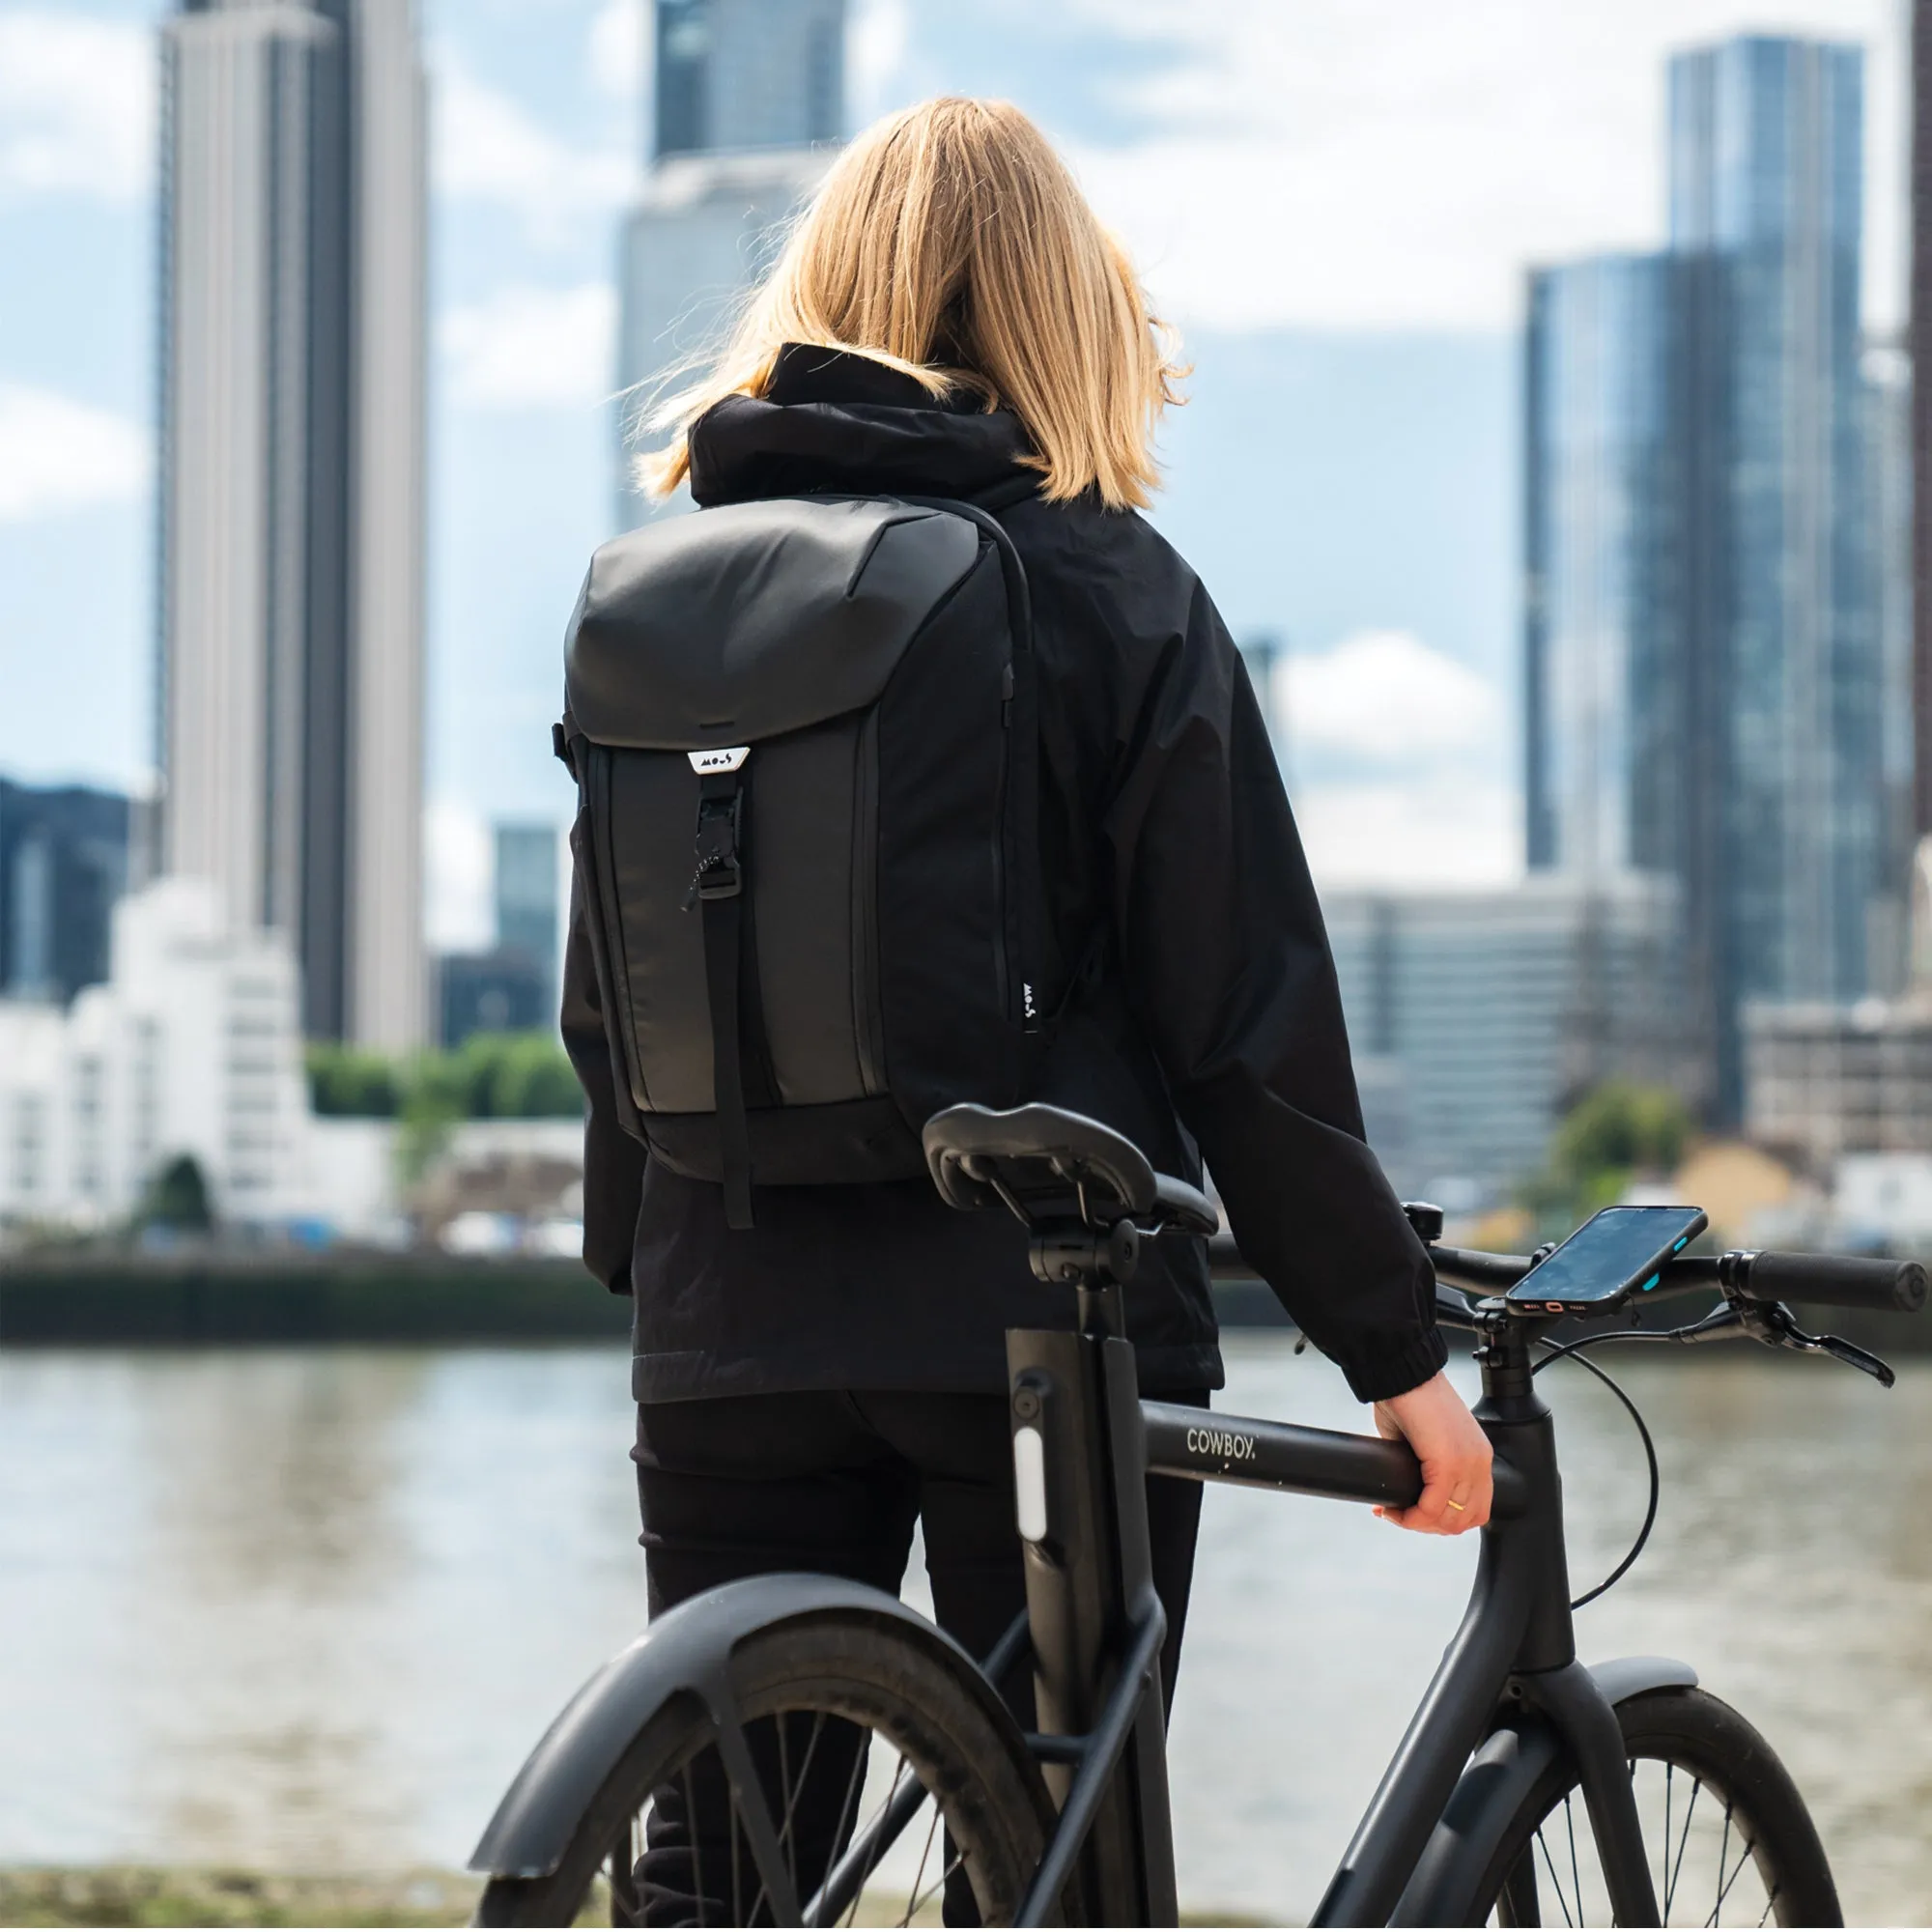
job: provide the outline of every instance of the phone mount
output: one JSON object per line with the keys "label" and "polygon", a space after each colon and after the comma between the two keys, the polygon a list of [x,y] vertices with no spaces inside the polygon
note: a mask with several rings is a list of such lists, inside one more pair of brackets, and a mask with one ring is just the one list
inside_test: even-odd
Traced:
{"label": "phone mount", "polygon": [[1137,1272],[1142,1241],[1172,1234],[1207,1236],[1219,1232],[1220,1215],[1206,1196],[1185,1181],[1156,1173],[1139,1148],[1110,1127],[1086,1116],[1039,1102],[1002,1111],[965,1102],[929,1119],[922,1135],[929,1170],[943,1200],[964,1211],[1002,1204],[1029,1230],[1029,1263],[1037,1280],[1077,1289],[1083,1332],[1121,1335],[1124,1325],[1120,1291]]}

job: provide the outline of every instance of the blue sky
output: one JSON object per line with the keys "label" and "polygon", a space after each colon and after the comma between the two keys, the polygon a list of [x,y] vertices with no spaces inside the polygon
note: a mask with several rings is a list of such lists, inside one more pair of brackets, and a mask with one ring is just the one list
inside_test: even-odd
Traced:
{"label": "blue sky", "polygon": [[[1871,45],[1867,309],[1881,327],[1899,310],[1896,0],[1814,0],[1775,10],[1711,0],[852,0],[850,110],[854,122],[939,89],[1014,98],[1063,144],[1103,215],[1123,233],[1197,363],[1190,403],[1164,431],[1170,484],[1155,518],[1198,566],[1236,629],[1285,637],[1291,780],[1321,878],[1506,877],[1517,863],[1515,334],[1523,263],[1657,238],[1662,61],[1668,48],[1748,25],[1834,33]],[[611,532],[610,347],[616,224],[641,155],[642,0],[427,0],[424,39],[435,90],[429,791],[433,929],[446,941],[476,936],[490,814],[564,812],[563,781],[547,755],[561,631],[589,550]],[[150,760],[152,300],[154,0],[0,1],[0,772],[135,782]]]}

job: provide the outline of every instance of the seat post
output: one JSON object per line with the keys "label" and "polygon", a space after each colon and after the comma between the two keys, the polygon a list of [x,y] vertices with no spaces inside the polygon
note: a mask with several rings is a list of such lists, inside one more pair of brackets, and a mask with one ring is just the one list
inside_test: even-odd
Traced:
{"label": "seat post", "polygon": [[[1042,1487],[1040,1514],[1031,1521],[1022,1501],[1022,1534],[1038,1725],[1045,1732],[1079,1736],[1092,1730],[1116,1685],[1117,1662],[1141,1620],[1160,1613],[1153,1590],[1146,1509],[1145,1458],[1134,1353],[1124,1335],[1123,1285],[1137,1267],[1140,1236],[1128,1219],[1098,1227],[1067,1218],[1036,1223],[1030,1245],[1034,1271],[1041,1280],[1076,1290],[1078,1332],[1011,1330],[1007,1338],[1017,1466],[1021,1435],[1036,1434]],[[1176,1923],[1177,1903],[1166,1770],[1163,1699],[1156,1666],[1120,1772],[1095,1819],[1078,1869],[1086,1920],[1105,1924]],[[1072,1773],[1052,1763],[1041,1768],[1056,1802],[1064,1804]]]}

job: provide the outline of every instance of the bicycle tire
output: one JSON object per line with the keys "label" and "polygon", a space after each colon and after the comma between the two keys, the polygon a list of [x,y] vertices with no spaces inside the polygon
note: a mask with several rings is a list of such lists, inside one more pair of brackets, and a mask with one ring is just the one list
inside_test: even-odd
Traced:
{"label": "bicycle tire", "polygon": [[[928,1848],[942,1842],[941,1867],[955,1859],[981,1924],[1009,1924],[1041,1855],[1056,1813],[1037,1766],[925,1644],[876,1620],[834,1612],[785,1620],[741,1639],[730,1655],[729,1681],[747,1741],[757,1746],[759,1779],[802,1908],[843,1853],[860,1846],[873,1800],[872,1747],[882,1740],[937,1801],[932,1827],[915,1826]],[[505,1926],[568,1926],[578,1921],[602,1875],[611,1889],[613,1924],[649,1923],[647,1814],[680,1790],[691,1806],[693,1784],[718,1757],[719,1730],[699,1697],[681,1688],[645,1719],[585,1809],[554,1871],[540,1878],[492,1878],[481,1892],[472,1924]],[[678,1923],[778,1923],[737,1837],[738,1812],[733,1804],[729,1858],[715,1861],[707,1881],[700,1855],[692,1860],[691,1896],[680,1894],[668,1909]],[[817,1761],[821,1775],[842,1762],[838,1752],[819,1753],[827,1719],[859,1726],[868,1737],[853,1757],[852,1791],[841,1800],[828,1862],[799,1867],[800,1837],[790,1830]],[[771,1787],[771,1763],[783,1763],[789,1735],[797,1769],[783,1768],[776,1794]],[[886,1798],[900,1790],[901,1772],[895,1766]],[[733,1890],[727,1895],[720,1862],[729,1867]],[[923,1857],[914,1892],[928,1873]],[[923,1888],[934,1898],[943,1877]]]}
{"label": "bicycle tire", "polygon": [[[1838,1926],[1844,1923],[1835,1886],[1819,1835],[1794,1781],[1764,1738],[1735,1710],[1700,1689],[1673,1688],[1639,1692],[1615,1707],[1633,1774],[1662,1923]],[[1501,1827],[1463,1924],[1609,1924],[1608,1905],[1576,1773],[1566,1754],[1558,1755]],[[1700,1881],[1716,1860],[1709,1889]]]}

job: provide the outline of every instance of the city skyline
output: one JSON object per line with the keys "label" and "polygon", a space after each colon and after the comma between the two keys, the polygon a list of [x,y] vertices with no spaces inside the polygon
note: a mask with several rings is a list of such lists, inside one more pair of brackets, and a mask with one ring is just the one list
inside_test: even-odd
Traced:
{"label": "city skyline", "polygon": [[[1323,875],[1495,876],[1515,864],[1517,791],[1510,769],[1514,499],[1509,294],[1539,232],[1571,251],[1655,231],[1656,171],[1646,153],[1659,56],[1669,45],[1750,22],[1751,7],[1705,4],[1548,15],[1476,5],[1457,16],[1463,42],[1496,49],[1480,138],[1466,131],[1470,99],[1450,87],[1394,99],[1432,45],[1350,15],[1298,39],[1251,7],[1105,28],[1085,10],[997,7],[977,30],[953,32],[937,14],[856,0],[851,121],[943,84],[1013,94],[1066,145],[1102,212],[1121,221],[1197,355],[1196,404],[1170,422],[1171,485],[1158,513],[1242,632],[1269,628],[1328,690],[1374,655],[1350,640],[1401,632],[1439,677],[1479,680],[1492,735],[1452,754],[1364,758],[1344,728],[1311,746],[1297,733],[1297,806]],[[621,10],[585,2],[533,14],[429,9],[430,59],[440,76],[437,403],[432,784],[437,918],[446,939],[484,927],[488,817],[502,811],[561,810],[558,781],[529,725],[554,703],[554,638],[586,552],[610,525],[609,366],[572,352],[613,327],[608,234],[639,149],[638,76],[612,58]],[[140,513],[104,510],[0,524],[0,573],[27,625],[43,624],[35,585],[94,528],[124,529],[131,576],[91,571],[76,592],[85,622],[73,671],[39,650],[21,669],[35,715],[61,717],[83,663],[102,703],[99,729],[70,737],[66,763],[127,782],[138,776],[124,755],[105,756],[127,704],[110,651],[144,584]],[[68,250],[141,230],[138,184],[96,185],[105,162],[32,205],[78,210]],[[0,380],[84,398],[88,384],[15,318],[0,327]],[[1429,272],[1386,279],[1423,214],[1386,200],[1416,143],[1430,149],[1427,193],[1456,200],[1434,213]],[[128,469],[108,418],[118,392],[139,416],[140,343],[135,340],[80,427],[98,426],[95,492]],[[1290,521],[1257,524],[1252,424],[1280,422],[1274,462]],[[69,11],[136,42],[157,10],[137,0],[96,0]],[[1801,22],[1882,42],[1882,9],[1806,5]],[[1347,235],[1290,192],[1302,181],[1349,181]],[[50,777],[59,729],[0,750],[0,766]],[[1293,241],[1292,248],[1231,253],[1230,209]],[[1228,79],[1227,112],[1208,129],[1190,103],[1212,75]],[[1534,114],[1507,80],[1532,55],[1542,76]],[[1511,172],[1534,150],[1545,199],[1526,204]],[[1602,56],[1583,63],[1565,36],[1587,29]],[[1345,106],[1354,144],[1311,105]],[[1178,239],[1175,196],[1186,191],[1197,217]],[[46,566],[16,567],[29,529]],[[1272,118],[1256,106],[1266,85],[1284,90]],[[37,219],[14,190],[14,223]]]}
{"label": "city skyline", "polygon": [[1888,638],[1910,568],[1902,531],[1879,512],[1899,449],[1887,421],[1902,401],[1881,375],[1867,375],[1860,314],[1864,65],[1859,47],[1787,37],[1744,36],[1674,57],[1668,68],[1668,231],[1658,253],[1592,259],[1531,274],[1525,359],[1525,668],[1527,854],[1531,867],[1605,880],[1626,867],[1661,870],[1681,883],[1686,986],[1715,1117],[1734,1121],[1743,1107],[1742,1011],[1750,999],[1848,1001],[1895,989],[1904,970],[1908,763],[1889,759],[1886,719],[1910,709],[1904,639]]}

